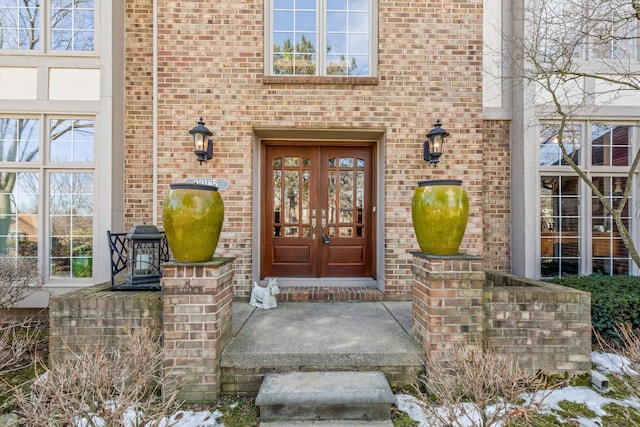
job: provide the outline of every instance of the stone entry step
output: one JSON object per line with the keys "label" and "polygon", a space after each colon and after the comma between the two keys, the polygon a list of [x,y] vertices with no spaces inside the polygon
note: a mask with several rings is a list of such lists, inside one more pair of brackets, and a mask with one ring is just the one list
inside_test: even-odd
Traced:
{"label": "stone entry step", "polygon": [[325,371],[323,372],[300,372],[270,373],[265,376],[255,402],[259,408],[261,423],[270,422],[296,422],[305,421],[326,422],[317,425],[343,425],[338,423],[325,424],[330,420],[344,421],[375,422],[391,421],[391,406],[395,400],[394,396],[383,372],[377,371]]}

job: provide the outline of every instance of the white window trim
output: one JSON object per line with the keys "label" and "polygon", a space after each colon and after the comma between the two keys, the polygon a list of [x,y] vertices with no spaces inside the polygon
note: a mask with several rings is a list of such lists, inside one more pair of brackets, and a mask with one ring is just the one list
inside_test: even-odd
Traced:
{"label": "white window trim", "polygon": [[[625,120],[615,120],[604,118],[578,118],[570,120],[572,124],[582,124],[583,149],[580,156],[580,167],[590,177],[604,177],[627,176],[631,166],[591,166],[591,159],[592,147],[591,142],[591,124],[596,123],[604,123],[610,125],[620,125],[629,126],[631,143],[631,154],[636,153],[640,148],[640,128],[637,121]],[[580,222],[580,251],[582,255],[580,265],[580,274],[592,274],[593,260],[591,225],[587,222],[592,220],[592,191],[582,179],[579,178]],[[539,184],[541,176],[546,175],[569,176],[577,176],[571,167],[567,165],[555,166],[540,166],[539,158],[535,158],[538,165],[538,185],[535,192],[537,216],[536,231],[537,237],[536,264],[537,276],[542,278],[540,251],[541,231],[540,220],[541,216],[540,203],[540,191]],[[634,184],[629,195],[631,212],[631,232],[636,248],[640,248],[640,185],[640,170],[636,170],[634,174]],[[629,275],[640,275],[640,269],[630,260]],[[552,120],[539,120],[536,134],[539,136],[542,124],[560,123]],[[629,163],[634,159],[630,156]],[[539,156],[539,147],[537,152]]]}
{"label": "white window trim", "polygon": [[[50,197],[49,188],[50,176],[52,172],[77,172],[92,173],[94,178],[93,187],[94,200],[93,205],[93,258],[97,259],[99,237],[99,213],[101,209],[99,199],[96,195],[100,193],[98,186],[98,179],[100,162],[95,161],[98,155],[98,121],[95,114],[66,114],[43,113],[39,114],[2,114],[2,117],[7,117],[21,119],[37,119],[39,132],[38,149],[38,160],[34,162],[8,162],[0,161],[0,167],[8,172],[25,173],[35,173],[39,175],[38,186],[38,263],[44,285],[82,285],[94,284],[97,278],[95,267],[92,278],[50,278],[50,256],[51,251],[50,234]],[[48,120],[52,118],[92,120],[94,124],[94,161],[86,163],[64,162],[50,162],[49,157],[49,126]]]}
{"label": "white window trim", "polygon": [[37,49],[0,49],[0,55],[9,55],[28,56],[41,55],[53,57],[58,56],[94,57],[100,55],[101,27],[100,29],[101,3],[111,3],[103,0],[95,0],[94,5],[93,50],[57,50],[51,49],[50,43],[51,37],[51,27],[50,23],[51,15],[51,0],[41,0],[40,7],[40,24],[39,28],[40,34],[40,47]]}
{"label": "white window trim", "polygon": [[[378,48],[378,14],[377,1],[373,0],[368,0],[370,9],[369,32],[370,36],[369,57],[369,65],[370,73],[366,75],[334,76],[326,74],[326,36],[325,13],[324,6],[318,9],[316,20],[318,39],[318,45],[317,52],[322,52],[322,54],[317,54],[317,73],[313,75],[305,75],[273,74],[273,41],[272,37],[273,29],[273,0],[265,0],[264,20],[265,24],[264,39],[265,64],[264,75],[268,76],[285,77],[342,77],[359,78],[376,77],[378,72],[377,69],[378,60],[377,56]],[[316,4],[325,3],[323,0],[316,0]]]}

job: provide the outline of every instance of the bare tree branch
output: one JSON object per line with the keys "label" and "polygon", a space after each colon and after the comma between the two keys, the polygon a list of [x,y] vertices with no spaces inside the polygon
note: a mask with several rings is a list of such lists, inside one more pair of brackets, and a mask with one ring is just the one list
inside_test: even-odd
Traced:
{"label": "bare tree branch", "polygon": [[[640,0],[612,0],[605,2],[594,0],[540,0],[535,2],[529,2],[524,11],[524,28],[529,32],[522,38],[503,37],[514,56],[509,59],[514,78],[522,80],[548,96],[550,109],[545,110],[544,118],[559,121],[558,142],[564,160],[588,187],[614,221],[621,239],[634,263],[640,268],[640,256],[622,214],[627,204],[640,162],[640,149],[633,154],[622,197],[617,206],[613,206],[611,200],[601,192],[590,176],[575,160],[567,148],[563,134],[575,113],[589,111],[594,115],[602,105],[596,105],[595,99],[604,95],[618,96],[627,91],[637,91],[640,95],[640,69],[637,46],[640,41],[640,25],[638,21]],[[587,85],[588,80],[594,82],[591,86]]]}

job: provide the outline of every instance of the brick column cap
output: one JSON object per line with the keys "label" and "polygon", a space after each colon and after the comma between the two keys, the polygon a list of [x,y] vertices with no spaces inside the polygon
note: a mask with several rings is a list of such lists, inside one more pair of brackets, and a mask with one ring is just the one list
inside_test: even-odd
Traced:
{"label": "brick column cap", "polygon": [[235,259],[235,257],[214,257],[209,260],[201,262],[180,262],[173,260],[164,263],[163,265],[166,266],[184,267],[185,266],[205,266],[218,267],[233,262]]}
{"label": "brick column cap", "polygon": [[422,258],[426,259],[430,261],[441,260],[462,260],[479,261],[484,260],[480,257],[466,254],[467,253],[459,253],[455,255],[440,255],[426,254],[422,252],[410,252],[413,256]]}

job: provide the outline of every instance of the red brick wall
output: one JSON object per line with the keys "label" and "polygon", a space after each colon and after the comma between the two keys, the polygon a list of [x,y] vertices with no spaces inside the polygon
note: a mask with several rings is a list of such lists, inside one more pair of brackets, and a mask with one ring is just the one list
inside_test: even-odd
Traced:
{"label": "red brick wall", "polygon": [[511,262],[510,241],[511,223],[510,196],[511,188],[510,181],[511,177],[510,162],[510,121],[486,121],[483,138],[484,164],[483,197],[484,227],[484,252],[483,257],[486,269],[507,272],[511,272]]}
{"label": "red brick wall", "polygon": [[[161,218],[161,203],[170,183],[189,177],[224,177],[230,181],[230,188],[223,193],[226,218],[216,256],[236,256],[235,294],[248,296],[251,284],[252,242],[253,189],[253,129],[259,127],[298,129],[325,128],[385,129],[384,185],[385,229],[383,237],[386,263],[377,267],[386,278],[386,289],[389,296],[411,298],[411,252],[417,249],[410,216],[411,197],[418,180],[447,178],[461,179],[469,194],[472,213],[461,249],[473,255],[483,255],[483,177],[484,169],[482,105],[482,0],[436,1],[378,1],[378,74],[374,79],[264,78],[264,0],[202,2],[194,0],[158,3],[158,129],[151,124],[152,98],[150,91],[151,71],[151,0],[127,0],[127,116],[125,209],[127,225],[147,219],[153,207]],[[438,117],[452,135],[438,168],[429,168],[422,159],[422,140]],[[201,166],[196,162],[188,132],[202,115],[215,140],[214,159]],[[158,204],[152,207],[150,156],[150,131],[158,134]]]}
{"label": "red brick wall", "polygon": [[153,208],[153,182],[151,162],[153,126],[152,118],[153,114],[153,9],[152,2],[147,0],[127,0],[126,5],[125,88],[126,93],[125,104],[125,153],[124,160],[125,174],[124,181],[125,209],[124,217],[126,231],[134,224],[139,224],[143,222],[151,223]]}

